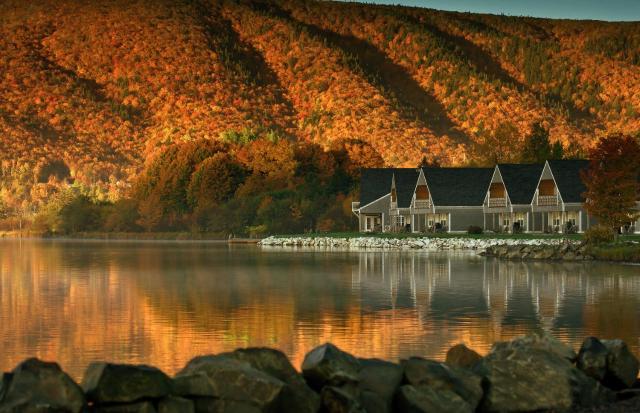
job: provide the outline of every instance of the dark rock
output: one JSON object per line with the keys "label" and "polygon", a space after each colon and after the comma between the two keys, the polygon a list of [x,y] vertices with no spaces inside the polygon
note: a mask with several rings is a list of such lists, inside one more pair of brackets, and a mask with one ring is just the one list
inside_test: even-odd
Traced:
{"label": "dark rock", "polygon": [[245,402],[229,400],[224,400],[208,397],[194,398],[193,400],[195,408],[195,413],[260,413],[261,411],[258,407]]}
{"label": "dark rock", "polygon": [[306,383],[302,376],[297,372],[285,354],[277,350],[266,348],[250,348],[248,349],[240,349],[230,353],[222,354],[225,356],[249,363],[255,369],[263,372],[278,379],[286,384],[285,388],[283,389],[280,408],[282,412],[310,413],[314,413],[318,411],[320,403],[320,398]]}
{"label": "dark rock", "polygon": [[185,398],[177,397],[173,396],[169,396],[162,399],[158,402],[158,413],[195,413],[195,407],[193,401]]}
{"label": "dark rock", "polygon": [[[465,369],[452,367],[445,364],[430,360],[414,357],[401,362],[404,369],[405,382],[411,385],[419,391],[422,391],[427,388],[438,393],[442,393],[453,392],[469,405],[472,412],[481,401],[483,395],[482,380],[479,376]],[[447,394],[448,399],[453,397]]]}
{"label": "dark rock", "polygon": [[435,412],[442,413],[471,413],[475,410],[469,404],[454,392],[444,391],[438,391],[428,387],[421,388],[420,390],[411,385],[402,385],[399,390],[394,401],[394,411],[412,413],[431,413]]}
{"label": "dark rock", "polygon": [[212,397],[216,396],[216,390],[208,375],[201,373],[187,374],[174,377],[173,382],[173,394],[178,396],[189,397]]}
{"label": "dark rock", "polygon": [[62,371],[57,363],[44,362],[35,358],[30,358],[21,363],[9,374],[4,374],[2,378],[0,408],[0,412],[80,412],[85,404],[85,398],[81,388],[67,374]]}
{"label": "dark rock", "polygon": [[144,399],[159,398],[169,395],[171,388],[171,380],[165,373],[154,367],[143,365],[131,365],[104,363],[100,362],[91,364],[87,369],[83,378],[82,385],[88,400],[97,403],[129,403]]}
{"label": "dark rock", "polygon": [[446,356],[446,364],[453,367],[465,368],[469,368],[471,367],[482,358],[478,353],[462,344],[458,344],[449,349]]}
{"label": "dark rock", "polygon": [[[242,405],[242,411],[280,411],[280,402],[283,390],[286,386],[284,382],[252,367],[249,363],[225,356],[218,355],[197,357],[190,361],[184,369],[176,375],[176,379],[181,376],[192,376],[198,374],[203,374],[207,376],[213,388],[212,396],[218,399],[216,405],[218,406],[215,411],[230,411],[228,406]],[[200,408],[196,404],[196,411]]]}
{"label": "dark rock", "polygon": [[347,392],[339,388],[331,386],[326,386],[322,389],[321,396],[322,411],[328,413],[367,413],[357,399]]}
{"label": "dark rock", "polygon": [[614,399],[613,393],[572,365],[570,361],[547,349],[533,348],[518,346],[497,346],[472,369],[483,377],[485,394],[479,409],[482,412],[497,412],[548,411],[564,411],[574,407],[588,407],[607,403]]}
{"label": "dark rock", "polygon": [[151,402],[137,402],[139,403],[108,405],[104,406],[104,405],[97,406],[94,410],[95,413],[156,413],[156,410]]}
{"label": "dark rock", "polygon": [[306,355],[302,365],[302,369],[303,375],[310,387],[318,392],[326,385],[331,385],[339,387],[348,382],[357,382],[360,365],[359,361],[351,355],[342,351],[332,344],[328,343],[314,349]]}
{"label": "dark rock", "polygon": [[576,352],[570,347],[566,345],[547,333],[540,334],[536,334],[515,338],[513,340],[504,342],[498,342],[494,344],[492,351],[500,351],[506,349],[523,349],[521,350],[534,349],[548,351],[553,353],[572,362],[576,360],[577,356]]}
{"label": "dark rock", "polygon": [[603,381],[607,372],[607,362],[608,350],[596,337],[590,337],[585,339],[579,351],[576,366],[587,375],[599,381]]}
{"label": "dark rock", "polygon": [[393,399],[394,395],[401,383],[403,378],[403,368],[397,364],[377,359],[359,359],[361,370],[359,371],[358,380],[359,399],[362,405],[368,413],[378,413],[391,412]]}
{"label": "dark rock", "polygon": [[629,388],[633,386],[637,379],[639,368],[639,364],[638,360],[629,350],[626,344],[621,340],[602,340],[602,344],[608,349],[607,362],[607,373],[605,379],[606,386],[616,389]]}

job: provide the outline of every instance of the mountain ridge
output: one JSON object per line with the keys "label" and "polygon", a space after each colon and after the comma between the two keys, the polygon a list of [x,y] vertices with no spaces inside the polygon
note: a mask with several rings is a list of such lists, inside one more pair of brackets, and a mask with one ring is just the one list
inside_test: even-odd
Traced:
{"label": "mountain ridge", "polygon": [[29,165],[35,175],[60,161],[69,169],[70,178],[112,199],[118,197],[154,153],[170,144],[199,139],[213,139],[243,131],[329,146],[359,140],[377,150],[389,166],[414,166],[424,158],[447,166],[480,162],[487,139],[508,123],[515,132],[509,139],[514,155],[535,123],[543,123],[553,140],[578,153],[592,146],[600,136],[613,133],[638,134],[640,122],[640,23],[560,20],[440,11],[431,9],[354,3],[286,0],[136,1],[91,2],[38,0],[27,4],[14,0],[0,4],[0,58],[4,74],[0,75],[0,160],[5,176],[22,165]]}

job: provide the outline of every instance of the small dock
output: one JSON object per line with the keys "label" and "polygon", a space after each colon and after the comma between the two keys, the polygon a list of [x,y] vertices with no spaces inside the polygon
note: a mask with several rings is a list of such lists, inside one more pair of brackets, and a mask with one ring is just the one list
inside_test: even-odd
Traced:
{"label": "small dock", "polygon": [[228,240],[228,244],[257,244],[260,240],[261,239],[253,238],[229,238]]}

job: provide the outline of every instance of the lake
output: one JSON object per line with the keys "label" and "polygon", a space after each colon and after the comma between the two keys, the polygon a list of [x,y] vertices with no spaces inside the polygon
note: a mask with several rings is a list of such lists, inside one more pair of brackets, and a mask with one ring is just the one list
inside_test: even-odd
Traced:
{"label": "lake", "polygon": [[269,346],[285,351],[298,369],[306,352],[327,340],[358,356],[396,360],[413,354],[442,360],[450,346],[462,342],[484,354],[493,342],[544,329],[577,348],[586,336],[624,339],[638,356],[640,352],[640,267],[602,263],[525,263],[486,259],[470,253],[432,253],[417,251],[325,251],[274,249],[216,243],[180,242],[109,242],[95,241],[0,240],[0,370],[10,370],[21,360],[33,356],[56,361],[78,380],[89,362],[96,360],[153,364],[173,375],[195,355],[221,352],[248,346]]}

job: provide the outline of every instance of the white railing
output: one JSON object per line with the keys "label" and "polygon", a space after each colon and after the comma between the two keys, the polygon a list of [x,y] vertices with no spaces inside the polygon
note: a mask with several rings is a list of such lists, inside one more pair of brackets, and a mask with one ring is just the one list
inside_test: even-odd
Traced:
{"label": "white railing", "polygon": [[431,207],[431,203],[430,199],[428,200],[415,200],[413,206],[413,208],[417,210],[428,209]]}
{"label": "white railing", "polygon": [[506,198],[489,198],[488,205],[491,208],[495,208],[506,207],[507,205]]}
{"label": "white railing", "polygon": [[359,208],[360,206],[360,202],[352,202],[352,212],[356,212]]}
{"label": "white railing", "polygon": [[542,196],[538,195],[537,198],[537,205],[540,206],[557,206],[559,203],[559,199],[558,195],[546,196]]}

